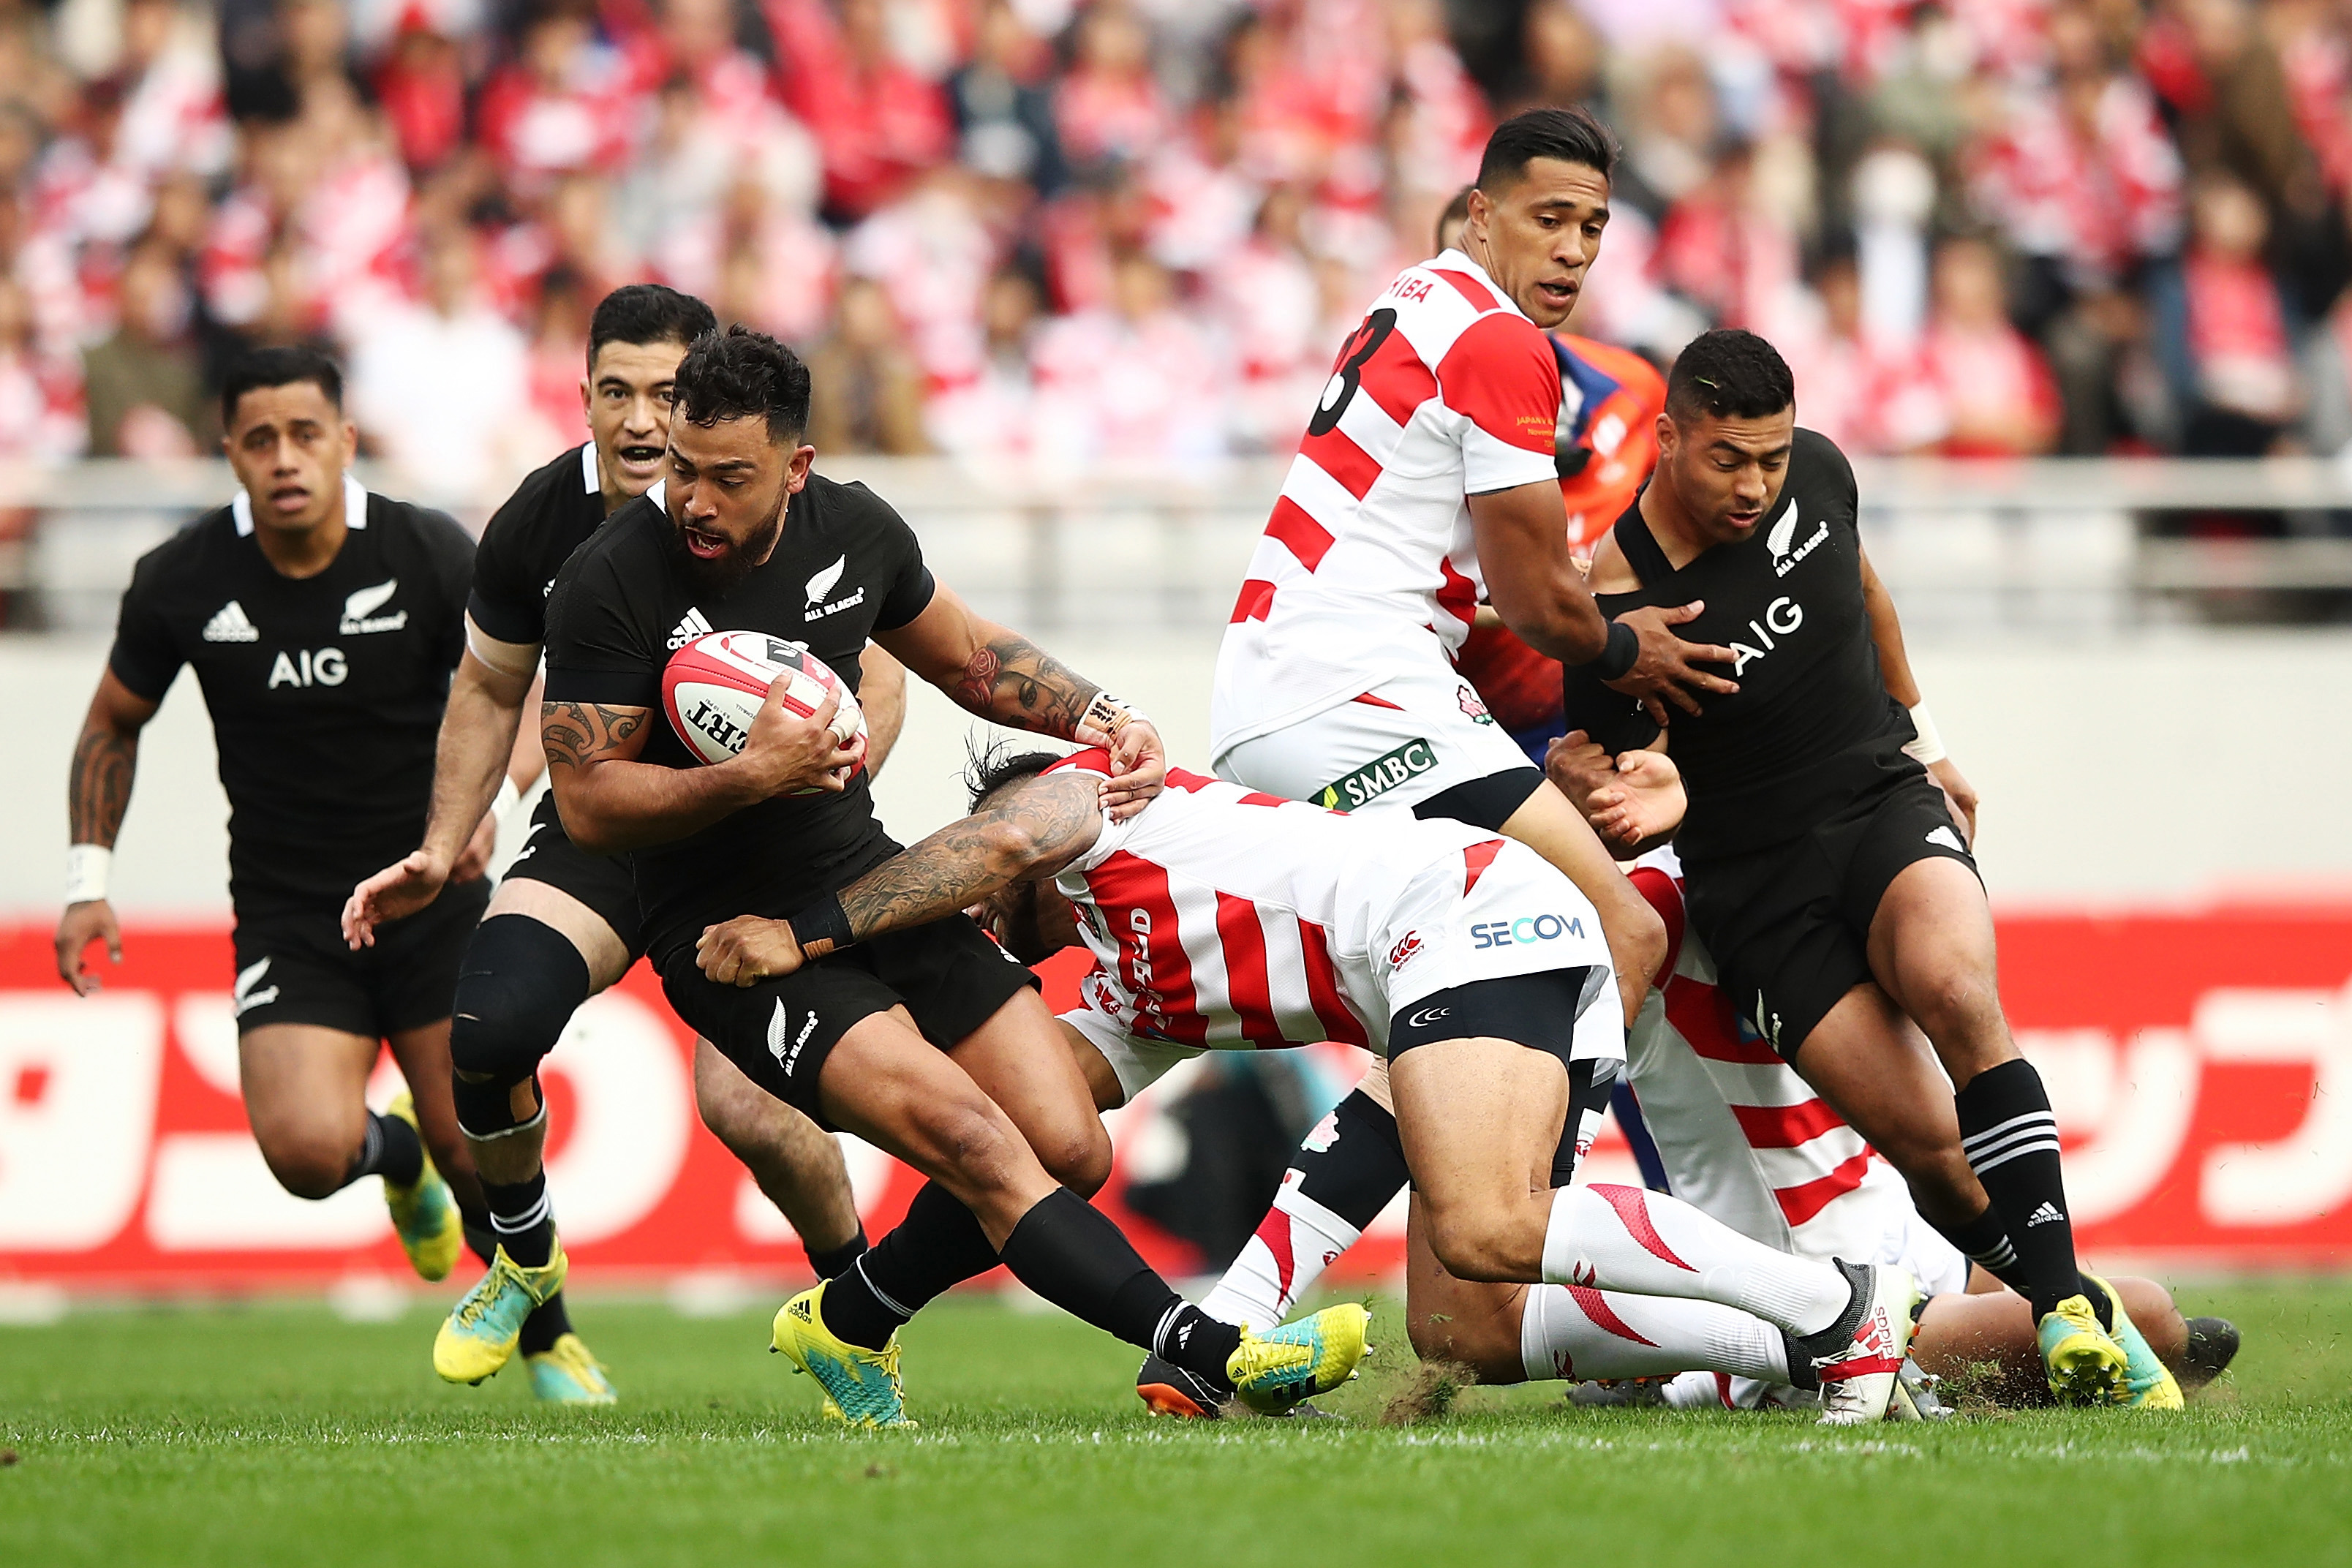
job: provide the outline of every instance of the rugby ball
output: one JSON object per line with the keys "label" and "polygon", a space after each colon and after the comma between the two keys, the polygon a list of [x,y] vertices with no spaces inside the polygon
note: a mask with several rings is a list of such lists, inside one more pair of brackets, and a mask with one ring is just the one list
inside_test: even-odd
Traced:
{"label": "rugby ball", "polygon": [[[803,717],[815,712],[829,691],[837,695],[840,703],[831,727],[835,736],[858,752],[851,772],[864,765],[866,729],[862,710],[847,685],[803,645],[760,631],[711,632],[687,642],[667,661],[662,679],[663,704],[670,725],[689,750],[705,763],[724,761],[740,752],[752,723],[772,687],[782,681],[782,703],[790,711]],[[826,793],[814,786],[789,792],[799,795]]]}

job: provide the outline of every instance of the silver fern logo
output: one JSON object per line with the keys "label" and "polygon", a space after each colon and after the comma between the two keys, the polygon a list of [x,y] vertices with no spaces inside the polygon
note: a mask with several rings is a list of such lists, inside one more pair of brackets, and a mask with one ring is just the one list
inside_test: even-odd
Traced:
{"label": "silver fern logo", "polygon": [[373,612],[383,606],[397,592],[398,581],[395,577],[379,584],[357,591],[347,596],[338,631],[344,636],[396,631],[404,627],[408,619],[405,610],[383,616],[371,616]]}

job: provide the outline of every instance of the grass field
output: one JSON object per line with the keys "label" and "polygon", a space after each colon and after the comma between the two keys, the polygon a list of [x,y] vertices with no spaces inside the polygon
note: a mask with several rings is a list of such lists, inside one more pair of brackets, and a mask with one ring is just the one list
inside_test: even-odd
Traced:
{"label": "grass field", "polygon": [[349,1324],[313,1306],[82,1312],[54,1325],[0,1331],[0,1564],[633,1564],[674,1563],[1117,1564],[1695,1563],[2352,1563],[2352,1286],[2284,1284],[2185,1289],[2184,1307],[2235,1317],[2247,1339],[2236,1370],[2179,1418],[2000,1413],[1944,1425],[1825,1433],[1793,1416],[1571,1411],[1558,1387],[1470,1391],[1443,1417],[1402,1427],[1381,1420],[1412,1364],[1395,1335],[1365,1379],[1327,1401],[1347,1422],[1154,1423],[1129,1394],[1135,1353],[1072,1321],[972,1299],[937,1306],[907,1333],[907,1372],[920,1433],[847,1436],[817,1418],[815,1394],[764,1351],[765,1314],[685,1320],[661,1305],[584,1302],[576,1316],[624,1389],[620,1407],[587,1412],[538,1409],[516,1370],[478,1391],[437,1384],[426,1361],[434,1321],[423,1308],[391,1324]]}

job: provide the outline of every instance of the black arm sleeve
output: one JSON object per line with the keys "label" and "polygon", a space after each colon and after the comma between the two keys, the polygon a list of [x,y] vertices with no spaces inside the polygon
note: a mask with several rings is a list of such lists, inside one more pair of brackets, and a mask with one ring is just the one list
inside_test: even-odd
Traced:
{"label": "black arm sleeve", "polygon": [[131,584],[122,595],[116,637],[109,656],[108,666],[126,689],[149,702],[161,702],[185,660],[157,603],[161,584],[169,574],[169,564],[159,559],[177,542],[176,539],[149,552],[135,567]]}
{"label": "black arm sleeve", "polygon": [[651,709],[659,705],[662,672],[668,658],[660,633],[645,633],[610,563],[601,556],[584,563],[576,559],[567,566],[550,596],[547,619],[545,700],[586,702]]}

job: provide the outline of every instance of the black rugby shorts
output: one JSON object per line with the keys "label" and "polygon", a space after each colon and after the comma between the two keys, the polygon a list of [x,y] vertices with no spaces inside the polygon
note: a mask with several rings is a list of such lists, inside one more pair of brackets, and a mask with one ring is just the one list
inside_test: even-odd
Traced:
{"label": "black rugby shorts", "polygon": [[625,945],[631,963],[645,952],[641,914],[630,863],[625,856],[594,854],[578,847],[567,836],[550,789],[531,814],[530,837],[505,873],[506,879],[539,881],[572,896],[603,920]]}
{"label": "black rugby shorts", "polygon": [[814,963],[791,975],[743,987],[712,982],[697,967],[693,947],[682,947],[661,972],[665,994],[680,1019],[711,1042],[759,1086],[826,1125],[818,1107],[818,1079],[826,1058],[844,1035],[864,1018],[903,1004],[929,1044],[944,1051],[976,1031],[1022,989],[1038,987],[1036,976],[1003,951],[969,918],[959,915],[931,924],[882,935]]}
{"label": "black rugby shorts", "polygon": [[1716,963],[1721,988],[1745,1026],[1791,1063],[1808,1036],[1849,991],[1872,978],[1865,952],[1871,923],[1887,887],[1907,867],[1933,857],[1955,859],[1978,871],[1938,785],[1925,773],[1914,772],[1874,788],[1797,838],[1747,855],[1685,864],[1688,918]]}
{"label": "black rugby shorts", "polygon": [[448,1018],[465,947],[491,898],[488,879],[446,887],[435,902],[417,914],[379,926],[373,945],[352,952],[340,932],[341,906],[237,914],[233,938],[236,968],[235,998],[239,1033],[278,1023],[320,1026],[374,1039]]}

